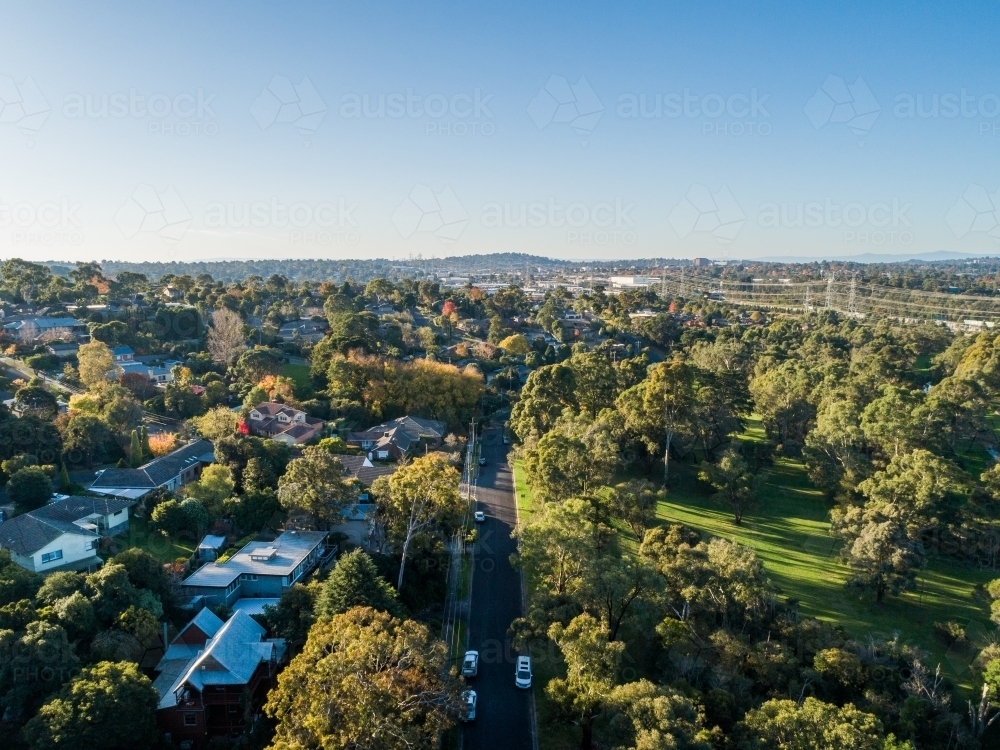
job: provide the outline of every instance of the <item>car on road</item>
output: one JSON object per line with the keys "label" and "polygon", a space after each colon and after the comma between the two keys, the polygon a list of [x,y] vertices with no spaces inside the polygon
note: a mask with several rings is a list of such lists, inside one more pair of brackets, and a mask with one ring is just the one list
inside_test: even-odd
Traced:
{"label": "car on road", "polygon": [[515,677],[515,684],[517,688],[527,689],[531,688],[532,682],[531,660],[530,656],[522,655],[517,657]]}
{"label": "car on road", "polygon": [[467,722],[473,721],[476,717],[477,695],[476,691],[472,690],[464,690],[461,695],[463,706],[463,710],[462,721]]}
{"label": "car on road", "polygon": [[480,523],[485,522],[486,518],[484,511],[476,511],[474,514],[474,518],[476,523]]}
{"label": "car on road", "polygon": [[479,652],[475,650],[470,650],[465,652],[461,673],[464,677],[475,677],[478,673]]}
{"label": "car on road", "polygon": [[478,462],[480,466],[484,466],[487,464],[487,460],[484,456],[480,456]]}

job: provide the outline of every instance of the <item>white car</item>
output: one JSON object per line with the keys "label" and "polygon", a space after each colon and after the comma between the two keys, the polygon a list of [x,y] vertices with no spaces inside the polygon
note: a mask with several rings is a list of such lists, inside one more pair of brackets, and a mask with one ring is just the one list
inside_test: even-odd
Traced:
{"label": "white car", "polygon": [[527,689],[531,688],[532,682],[531,660],[530,656],[521,655],[517,657],[515,677],[515,684],[517,688]]}
{"label": "white car", "polygon": [[463,709],[462,722],[470,722],[476,719],[477,693],[473,690],[464,690],[461,695],[463,703]]}
{"label": "white car", "polygon": [[480,523],[485,522],[486,518],[484,511],[475,511],[474,516],[475,522]]}
{"label": "white car", "polygon": [[475,677],[478,673],[478,667],[479,655],[478,651],[470,650],[465,653],[461,672],[464,677]]}

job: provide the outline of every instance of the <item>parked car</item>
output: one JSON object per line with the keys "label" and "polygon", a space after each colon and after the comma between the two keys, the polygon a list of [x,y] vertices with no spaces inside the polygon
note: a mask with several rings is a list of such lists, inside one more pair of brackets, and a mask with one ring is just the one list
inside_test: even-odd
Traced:
{"label": "parked car", "polygon": [[515,684],[517,688],[527,689],[531,688],[532,682],[531,660],[530,656],[523,655],[517,657],[515,677]]}
{"label": "parked car", "polygon": [[486,518],[484,511],[475,511],[474,516],[475,522],[480,523],[485,522]]}
{"label": "parked car", "polygon": [[487,460],[484,456],[480,456],[478,462],[480,466],[484,466],[487,464]]}
{"label": "parked car", "polygon": [[461,672],[464,677],[475,677],[478,673],[478,665],[479,655],[478,651],[470,650],[465,653]]}
{"label": "parked car", "polygon": [[476,719],[477,693],[473,690],[466,690],[462,692],[462,699],[464,706],[464,713],[462,719],[465,722],[470,722]]}

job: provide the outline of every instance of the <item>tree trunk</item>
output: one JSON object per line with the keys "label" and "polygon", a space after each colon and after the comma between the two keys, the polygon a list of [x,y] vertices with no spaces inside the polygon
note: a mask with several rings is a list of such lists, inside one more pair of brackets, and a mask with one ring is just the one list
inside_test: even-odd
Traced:
{"label": "tree trunk", "polygon": [[581,750],[592,750],[593,742],[593,733],[592,731],[593,717],[587,716],[581,722],[582,733],[581,742]]}
{"label": "tree trunk", "polygon": [[673,431],[668,429],[666,436],[666,446],[664,456],[664,484],[667,484],[669,473],[669,457]]}
{"label": "tree trunk", "polygon": [[397,592],[400,591],[403,583],[405,567],[409,543],[410,543],[412,535],[408,533],[403,545],[401,561],[397,584]]}

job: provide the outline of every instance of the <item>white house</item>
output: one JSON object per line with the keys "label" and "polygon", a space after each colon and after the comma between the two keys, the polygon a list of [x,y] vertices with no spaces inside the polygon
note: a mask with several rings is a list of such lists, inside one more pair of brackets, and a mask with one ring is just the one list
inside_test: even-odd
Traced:
{"label": "white house", "polygon": [[0,547],[10,552],[12,560],[25,569],[44,574],[60,570],[93,570],[101,566],[102,561],[96,554],[102,537],[119,534],[129,528],[129,509],[133,501],[114,498],[66,497],[0,524]]}

